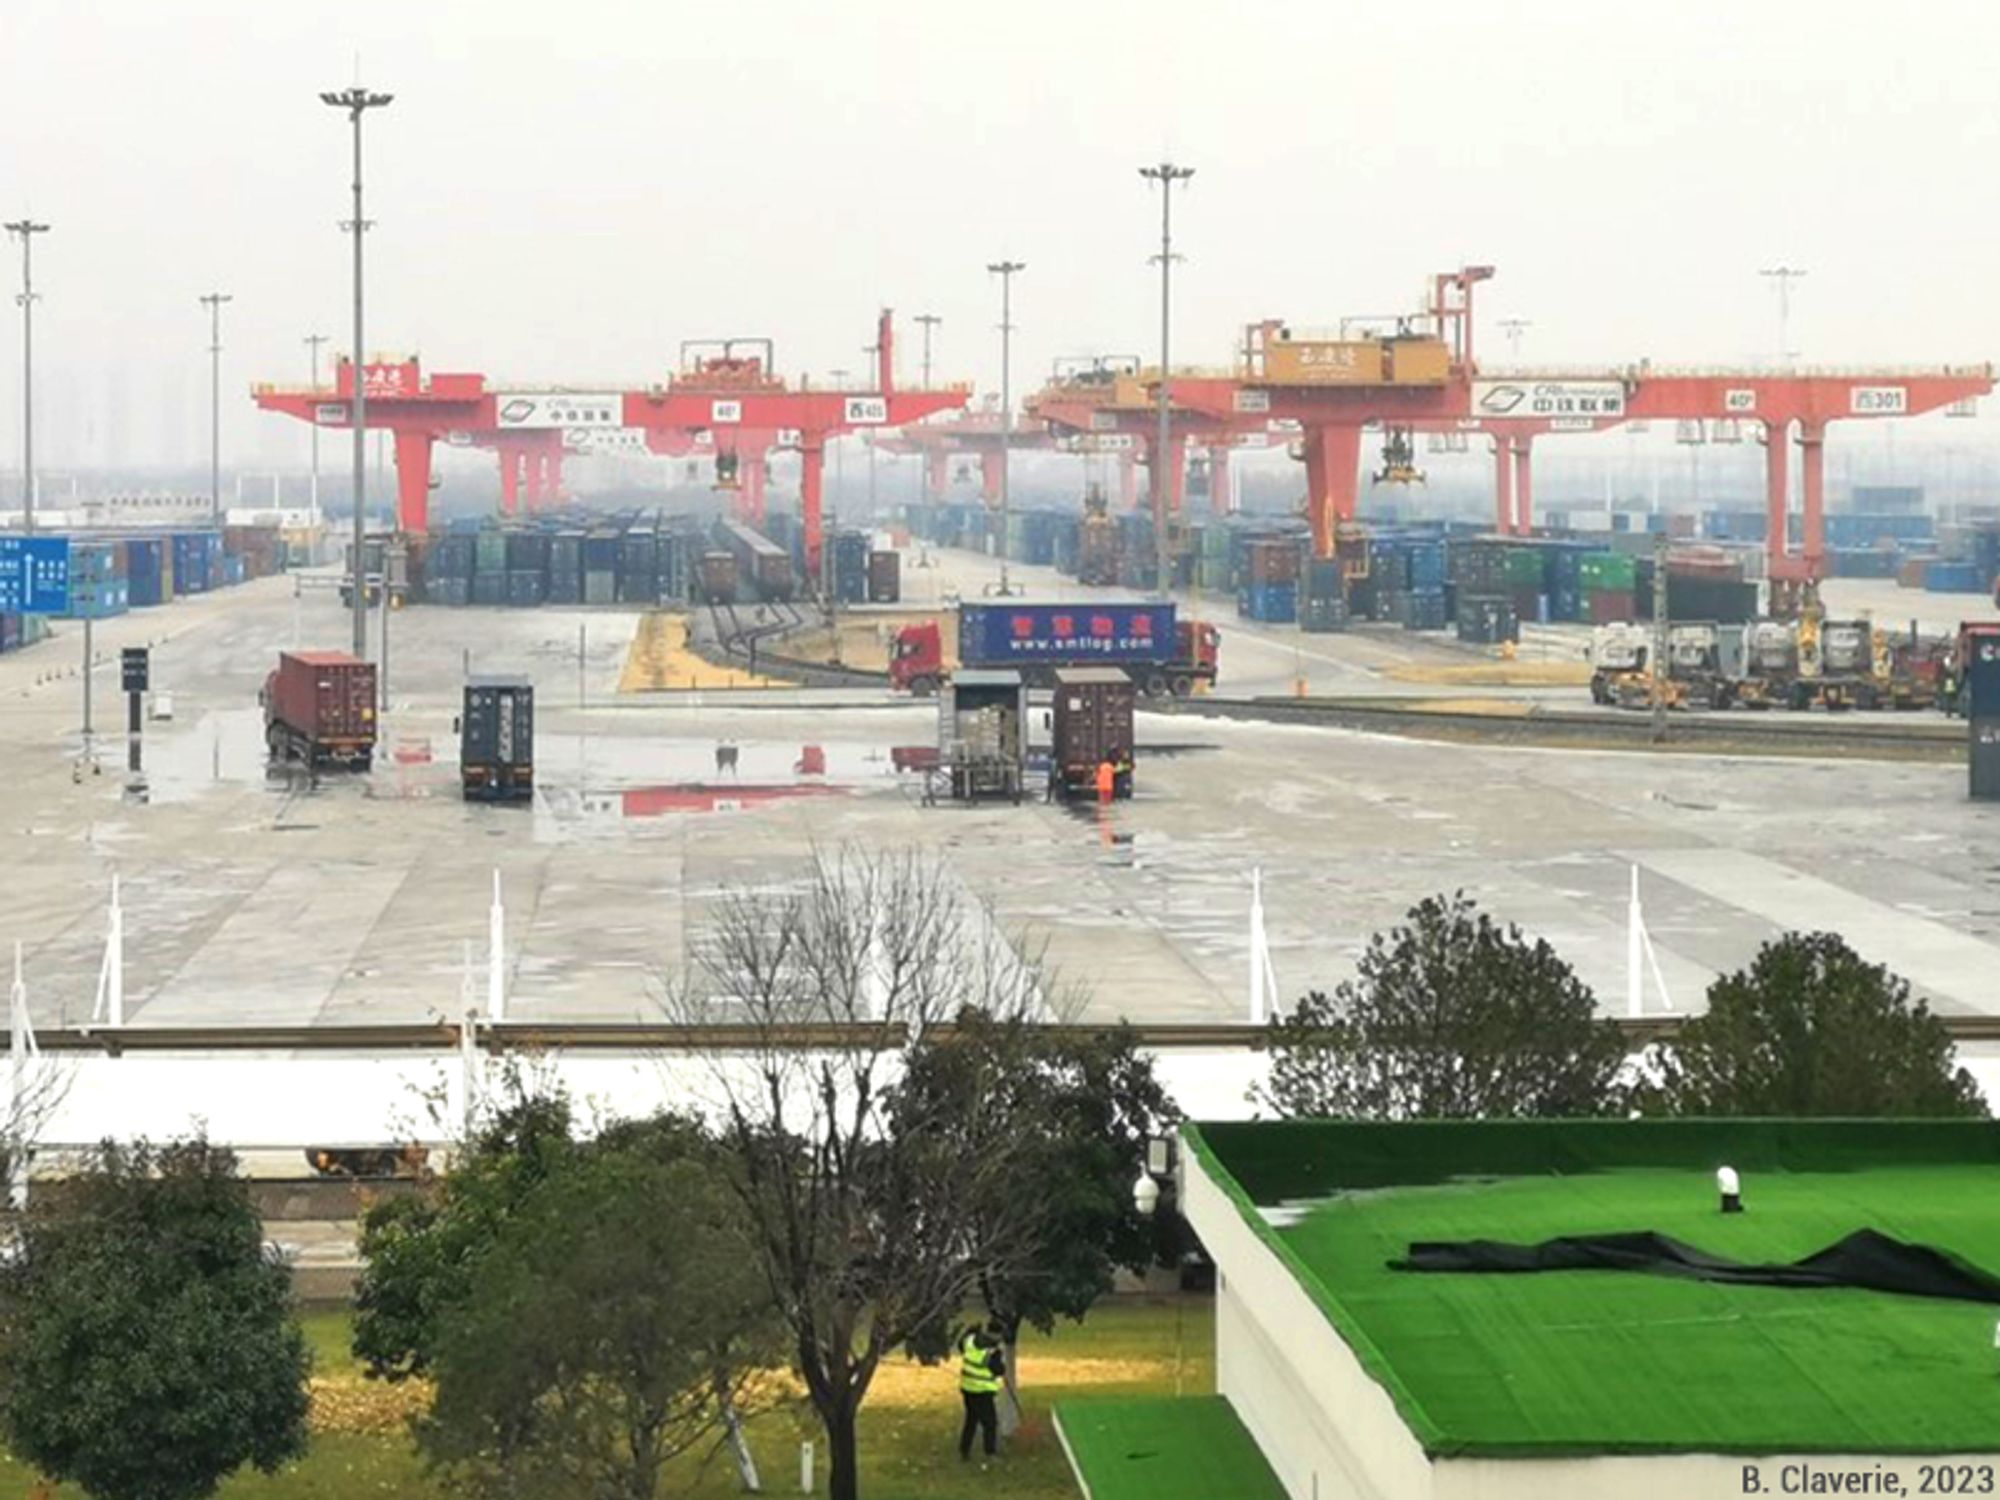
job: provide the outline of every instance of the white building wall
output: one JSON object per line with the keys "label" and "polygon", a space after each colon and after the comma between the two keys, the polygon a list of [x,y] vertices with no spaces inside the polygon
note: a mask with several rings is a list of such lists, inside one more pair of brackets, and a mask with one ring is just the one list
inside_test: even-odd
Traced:
{"label": "white building wall", "polygon": [[1387,1392],[1372,1379],[1284,1263],[1246,1222],[1231,1199],[1207,1176],[1197,1156],[1183,1156],[1182,1209],[1220,1269],[1217,1304],[1217,1381],[1293,1500],[1430,1500],[1433,1466],[1395,1411]]}

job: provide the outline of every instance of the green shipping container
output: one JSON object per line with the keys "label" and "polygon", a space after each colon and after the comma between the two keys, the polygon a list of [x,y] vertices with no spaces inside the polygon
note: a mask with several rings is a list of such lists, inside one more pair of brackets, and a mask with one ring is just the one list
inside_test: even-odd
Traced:
{"label": "green shipping container", "polygon": [[487,530],[476,533],[474,539],[474,573],[503,574],[507,569],[507,538],[505,534],[496,530]]}
{"label": "green shipping container", "polygon": [[1522,588],[1541,589],[1544,580],[1545,556],[1542,549],[1533,547],[1510,547],[1505,554],[1505,581],[1507,589]]}
{"label": "green shipping container", "polygon": [[1629,591],[1636,586],[1636,559],[1631,555],[1607,552],[1586,554],[1580,561],[1580,582],[1584,591]]}

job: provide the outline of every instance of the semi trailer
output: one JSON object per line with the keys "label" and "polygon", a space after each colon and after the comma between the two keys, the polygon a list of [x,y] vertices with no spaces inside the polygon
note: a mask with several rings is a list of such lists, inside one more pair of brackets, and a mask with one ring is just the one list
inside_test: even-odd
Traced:
{"label": "semi trailer", "polygon": [[277,669],[268,675],[259,697],[265,712],[267,745],[275,758],[303,763],[313,768],[336,767],[365,771],[371,768],[377,733],[375,666],[340,651],[282,652]]}
{"label": "semi trailer", "polygon": [[[1058,671],[1076,667],[1104,667],[1120,670],[1148,697],[1189,696],[1198,684],[1212,684],[1216,676],[1220,633],[1211,623],[1178,619],[1172,603],[1087,601],[1072,603],[963,603],[958,612],[958,668],[976,670],[1015,670],[1031,688],[1054,687]],[[903,626],[893,641],[890,659],[891,686],[925,697],[951,679],[954,666],[946,660],[941,630],[935,621]]]}
{"label": "semi trailer", "polygon": [[531,802],[534,784],[534,690],[527,677],[514,675],[485,675],[471,677],[464,686],[459,727],[462,795],[466,801]]}

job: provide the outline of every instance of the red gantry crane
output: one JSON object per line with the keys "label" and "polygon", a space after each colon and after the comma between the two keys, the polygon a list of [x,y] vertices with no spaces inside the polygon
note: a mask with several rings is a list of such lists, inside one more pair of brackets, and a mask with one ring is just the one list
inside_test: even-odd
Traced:
{"label": "red gantry crane", "polygon": [[[1483,431],[1494,436],[1504,530],[1524,530],[1531,519],[1531,449],[1542,433],[1599,431],[1639,419],[1758,423],[1765,429],[1771,577],[1789,582],[1820,578],[1825,568],[1824,438],[1830,422],[1891,419],[1959,407],[1993,391],[1992,365],[1815,369],[1666,368],[1649,364],[1487,372],[1478,367],[1472,348],[1473,287],[1493,275],[1491,267],[1471,266],[1433,278],[1429,308],[1390,334],[1306,333],[1272,320],[1251,326],[1237,371],[1227,376],[1173,375],[1168,383],[1171,408],[1219,423],[1251,417],[1297,423],[1307,470],[1307,509],[1318,554],[1332,556],[1335,526],[1355,515],[1363,428]],[[1801,450],[1802,547],[1788,552],[1788,447],[1794,427]]]}
{"label": "red gantry crane", "polygon": [[[880,313],[874,387],[860,390],[793,387],[773,372],[769,339],[684,344],[682,369],[665,383],[642,390],[494,389],[480,373],[424,374],[417,359],[368,363],[361,371],[368,425],[394,434],[400,531],[427,532],[433,443],[443,440],[496,448],[501,455],[503,506],[511,510],[525,493],[530,507],[558,497],[563,451],[617,429],[637,429],[651,451],[674,454],[711,447],[721,485],[747,489],[742,508],[760,507],[769,449],[796,446],[801,456],[801,510],[809,570],[817,577],[822,539],[822,485],[826,442],[850,432],[893,429],[966,404],[971,389],[965,383],[923,390],[899,389],[894,382],[892,313]],[[331,388],[256,386],[252,396],[258,406],[327,428],[349,425],[356,381],[352,364],[340,362]]]}
{"label": "red gantry crane", "polygon": [[1046,426],[1017,420],[1006,430],[997,412],[979,412],[955,418],[901,427],[891,434],[870,440],[884,452],[922,457],[924,465],[926,499],[934,504],[943,502],[948,490],[951,464],[955,459],[978,460],[982,497],[987,506],[998,508],[1001,496],[1001,468],[1007,451],[1049,450],[1056,445]]}
{"label": "red gantry crane", "polygon": [[818,578],[823,537],[822,498],[826,441],[853,432],[901,428],[943,411],[964,408],[970,394],[969,385],[957,384],[935,390],[901,390],[893,379],[893,314],[884,308],[878,322],[876,381],[872,390],[792,388],[773,373],[770,341],[743,339],[683,346],[683,369],[664,386],[624,396],[623,425],[653,431],[710,432],[721,478],[729,454],[738,470],[747,457],[762,465],[772,437],[795,435],[801,463],[801,517],[808,575]]}
{"label": "red gantry crane", "polygon": [[[1079,452],[1112,451],[1132,455],[1149,469],[1157,460],[1157,371],[1143,371],[1135,358],[1060,363],[1049,382],[1024,402],[1028,415],[1057,435],[1057,446]],[[1170,395],[1166,498],[1170,521],[1181,517],[1186,505],[1188,451],[1191,447],[1207,451],[1210,507],[1218,515],[1234,509],[1228,457],[1233,447],[1270,441],[1270,420],[1263,414],[1222,416],[1188,407]],[[1136,497],[1129,487],[1122,498],[1128,509]]]}

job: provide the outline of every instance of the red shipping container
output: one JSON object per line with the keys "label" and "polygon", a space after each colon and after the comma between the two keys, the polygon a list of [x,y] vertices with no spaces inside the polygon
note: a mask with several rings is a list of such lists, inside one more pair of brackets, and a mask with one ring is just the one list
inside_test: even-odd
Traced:
{"label": "red shipping container", "polygon": [[1296,582],[1299,576],[1300,550],[1297,541],[1272,539],[1249,542],[1246,546],[1249,577],[1253,584],[1283,584]]}
{"label": "red shipping container", "polygon": [[1633,622],[1638,617],[1635,594],[1628,591],[1590,591],[1585,596],[1586,606],[1589,622],[1596,625]]}
{"label": "red shipping container", "polygon": [[318,759],[330,752],[343,756],[365,758],[376,737],[376,667],[337,650],[281,653],[278,668],[267,679],[265,691],[267,724],[287,730],[293,747]]}

